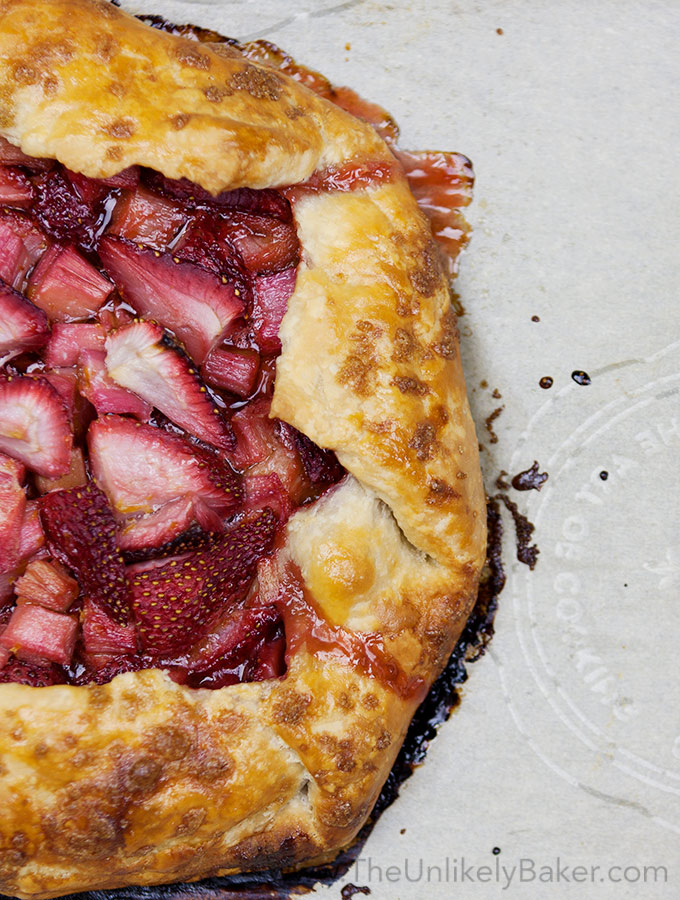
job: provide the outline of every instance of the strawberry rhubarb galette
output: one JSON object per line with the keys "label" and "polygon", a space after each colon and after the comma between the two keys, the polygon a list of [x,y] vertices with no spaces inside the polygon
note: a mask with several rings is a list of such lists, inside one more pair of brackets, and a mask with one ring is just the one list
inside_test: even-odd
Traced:
{"label": "strawberry rhubarb galette", "polygon": [[348,91],[338,91],[267,44],[245,45],[150,28],[102,0],[0,0],[0,730],[0,892],[21,897],[48,897],[84,889],[167,882],[274,866],[296,866],[331,858],[351,841],[365,820],[396,755],[413,712],[446,661],[474,602],[485,542],[483,492],[444,266],[451,265],[466,230],[457,208],[467,202],[471,174],[465,159],[451,154],[405,154],[395,150],[393,127]]}

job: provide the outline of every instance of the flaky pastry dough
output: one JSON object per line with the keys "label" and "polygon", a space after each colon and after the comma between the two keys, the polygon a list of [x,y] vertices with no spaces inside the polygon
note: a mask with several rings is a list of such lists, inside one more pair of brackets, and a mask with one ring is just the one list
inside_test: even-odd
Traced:
{"label": "flaky pastry dough", "polygon": [[475,433],[467,405],[454,316],[429,229],[391,153],[373,129],[275,70],[145,26],[103,0],[0,0],[0,133],[30,155],[50,157],[90,177],[102,178],[139,163],[173,178],[186,177],[213,193],[238,187],[278,187],[302,182],[330,167],[356,161],[394,166],[390,180],[349,192],[308,192],[295,202],[294,212],[303,253],[296,287],[283,323],[272,414],[294,425],[322,447],[332,448],[349,474],[339,486],[290,519],[279,565],[296,564],[318,609],[334,627],[376,633],[418,690],[400,691],[332,653],[296,652],[284,678],[208,691],[180,687],[160,670],[123,674],[104,686],[34,688],[0,684],[0,892],[29,899],[128,884],[155,884],[272,866],[293,866],[331,857],[350,842],[365,820],[389,771],[416,706],[445,663],[473,605],[485,548],[485,512]]}

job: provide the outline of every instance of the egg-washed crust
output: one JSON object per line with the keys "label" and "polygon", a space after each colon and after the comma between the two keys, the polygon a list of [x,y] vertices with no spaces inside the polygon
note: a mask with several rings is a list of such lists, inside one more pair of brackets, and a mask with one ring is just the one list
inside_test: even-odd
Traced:
{"label": "egg-washed crust", "polygon": [[322,446],[333,448],[350,475],[314,505],[299,510],[289,523],[279,564],[295,563],[321,614],[336,628],[377,633],[405,675],[420,680],[421,689],[406,695],[353,666],[340,653],[298,650],[284,678],[201,692],[179,686],[160,670],[122,674],[104,686],[34,688],[0,684],[0,892],[19,897],[48,897],[88,889],[171,882],[272,866],[295,866],[331,857],[357,834],[385,780],[417,704],[448,658],[474,602],[485,547],[484,502],[475,435],[466,400],[455,321],[428,227],[390,153],[374,130],[275,70],[148,27],[103,0],[0,0],[0,132],[30,155],[51,157],[91,177],[107,177],[132,164],[143,164],[174,178],[186,177],[213,192],[242,186],[277,187],[304,181],[316,172],[354,160],[393,166],[391,180],[350,192],[306,194],[293,205],[304,257],[284,322],[272,411]]}

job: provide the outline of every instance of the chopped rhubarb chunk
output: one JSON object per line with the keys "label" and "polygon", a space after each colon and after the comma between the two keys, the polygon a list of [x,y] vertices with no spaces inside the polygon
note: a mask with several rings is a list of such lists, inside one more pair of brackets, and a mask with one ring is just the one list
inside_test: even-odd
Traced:
{"label": "chopped rhubarb chunk", "polygon": [[270,403],[265,399],[258,399],[239,410],[232,418],[231,423],[237,438],[236,450],[230,455],[236,466],[241,469],[249,467],[267,458],[273,451],[275,444],[274,423],[268,416]]}
{"label": "chopped rhubarb chunk", "polygon": [[24,520],[26,504],[26,495],[21,483],[23,479],[23,467],[13,459],[0,454],[0,574],[6,574],[13,570],[20,558],[20,535]]}
{"label": "chopped rhubarb chunk", "polygon": [[208,383],[243,397],[249,396],[255,388],[260,367],[260,357],[256,350],[247,348],[243,349],[232,347],[222,347],[211,352],[201,370],[201,374]]}
{"label": "chopped rhubarb chunk", "polygon": [[265,475],[246,475],[244,479],[245,495],[246,493],[245,505],[247,509],[252,510],[261,509],[267,507],[271,508],[277,515],[281,524],[287,520],[293,511],[293,504],[278,474],[272,472]]}
{"label": "chopped rhubarb chunk", "polygon": [[30,559],[40,552],[44,546],[45,542],[36,501],[29,501],[26,505],[23,522],[20,533],[19,542],[19,560]]}
{"label": "chopped rhubarb chunk", "polygon": [[154,193],[141,185],[137,185],[134,191],[125,192],[117,202],[112,217],[107,233],[123,237],[159,250],[164,250],[171,242],[187,219],[187,213],[180,204]]}
{"label": "chopped rhubarb chunk", "polygon": [[255,516],[241,521],[219,538],[206,550],[198,551],[176,567],[171,564],[135,576],[132,581],[134,613],[142,646],[150,653],[162,653],[189,648],[201,638],[218,615],[244,599],[255,575],[258,560],[271,550],[276,528],[276,518],[272,510],[263,510]]}
{"label": "chopped rhubarb chunk", "polygon": [[33,302],[47,313],[52,321],[65,321],[92,316],[99,310],[113,289],[113,285],[105,278],[83,257],[72,247],[55,245],[46,252],[30,277],[28,295]]}
{"label": "chopped rhubarb chunk", "polygon": [[177,425],[204,441],[221,449],[231,449],[234,445],[233,435],[189,360],[171,346],[160,326],[150,322],[138,321],[122,328],[111,334],[106,341],[106,368],[111,379],[155,407]]}
{"label": "chopped rhubarb chunk", "polygon": [[30,562],[24,573],[15,584],[15,591],[18,605],[27,602],[46,607],[58,612],[66,612],[78,595],[79,589],[77,581],[68,575],[64,567],[56,561],[38,560]]}
{"label": "chopped rhubarb chunk", "polygon": [[31,661],[38,659],[46,660],[68,666],[72,658],[78,631],[78,623],[75,618],[37,605],[26,604],[16,607],[5,630],[0,637],[0,645],[14,653],[19,657]]}
{"label": "chopped rhubarb chunk", "polygon": [[69,469],[65,474],[57,478],[52,479],[41,476],[36,476],[35,481],[39,493],[44,494],[56,490],[67,490],[76,487],[85,485],[88,479],[86,471],[84,458],[82,450],[78,447],[74,447],[71,454],[71,461]]}
{"label": "chopped rhubarb chunk", "polygon": [[30,181],[22,171],[13,167],[0,166],[0,203],[14,207],[27,207],[33,202],[35,195],[34,189]]}
{"label": "chopped rhubarb chunk", "polygon": [[6,284],[23,291],[25,276],[40,258],[50,244],[49,239],[35,226],[30,218],[17,211],[6,209],[0,212],[0,277]]}
{"label": "chopped rhubarb chunk", "polygon": [[294,223],[285,223],[272,217],[254,215],[238,211],[228,212],[224,211],[216,222],[218,239],[228,246],[235,247],[251,274],[269,274],[298,265],[300,255],[300,247]]}
{"label": "chopped rhubarb chunk", "polygon": [[81,352],[78,370],[78,382],[80,394],[91,402],[100,416],[107,414],[130,414],[143,421],[148,421],[152,411],[152,405],[139,396],[116,383],[108,374],[106,364],[106,353],[102,350]]}
{"label": "chopped rhubarb chunk", "polygon": [[86,652],[90,654],[110,654],[115,655],[136,653],[137,647],[136,633],[134,624],[120,625],[98,604],[90,600],[85,600],[82,617],[82,631]]}
{"label": "chopped rhubarb chunk", "polygon": [[191,444],[188,440],[149,425],[142,425],[123,418],[111,416],[92,423],[88,437],[91,466],[96,479],[108,496],[121,527],[120,545],[125,549],[138,549],[145,546],[161,546],[181,534],[194,520],[194,500],[198,498],[222,521],[240,507],[243,497],[240,479],[218,456]]}
{"label": "chopped rhubarb chunk", "polygon": [[20,461],[38,474],[54,478],[66,473],[69,469],[73,439],[69,424],[67,411],[59,394],[44,378],[27,377],[11,377],[0,381],[0,451]]}
{"label": "chopped rhubarb chunk", "polygon": [[105,236],[100,243],[99,252],[107,273],[111,276],[122,295],[140,315],[154,318],[162,325],[175,333],[195,362],[200,366],[209,353],[222,339],[232,321],[243,312],[243,305],[232,286],[198,266],[173,260],[179,258],[146,248],[141,249],[132,243],[120,238]]}
{"label": "chopped rhubarb chunk", "polygon": [[86,350],[104,350],[105,333],[103,328],[100,324],[80,323],[69,324],[58,322],[53,325],[51,335],[45,352],[44,361],[50,367],[73,366],[77,364],[81,351]]}
{"label": "chopped rhubarb chunk", "polygon": [[0,137],[0,163],[3,165],[22,166],[33,171],[44,171],[50,169],[54,164],[52,160],[32,157],[27,155],[18,147],[12,144],[5,137]]}
{"label": "chopped rhubarb chunk", "polygon": [[76,370],[72,367],[60,367],[45,371],[41,375],[58,393],[69,415],[69,420],[72,424],[74,418],[76,402],[77,374]]}
{"label": "chopped rhubarb chunk", "polygon": [[49,337],[49,327],[45,313],[13,289],[0,281],[0,357],[13,356],[28,350],[36,350],[44,346]]}
{"label": "chopped rhubarb chunk", "polygon": [[284,316],[288,307],[288,302],[294,291],[297,277],[297,269],[289,268],[275,274],[256,277],[254,282],[252,324],[256,340],[262,352],[267,353],[274,353],[281,351],[281,342],[279,338],[279,330]]}
{"label": "chopped rhubarb chunk", "polygon": [[39,505],[41,519],[50,552],[75,573],[84,595],[100,603],[119,624],[127,624],[129,616],[129,590],[123,561],[119,551],[114,516],[104,493],[90,482],[85,487],[53,492],[40,498]]}

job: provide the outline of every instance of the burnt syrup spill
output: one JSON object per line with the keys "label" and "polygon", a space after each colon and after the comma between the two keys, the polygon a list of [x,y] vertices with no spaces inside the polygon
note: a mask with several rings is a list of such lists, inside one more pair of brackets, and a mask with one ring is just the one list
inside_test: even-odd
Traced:
{"label": "burnt syrup spill", "polygon": [[511,483],[512,487],[516,490],[521,491],[535,490],[540,491],[543,485],[549,477],[547,472],[539,473],[539,463],[535,460],[530,468],[520,472],[513,477]]}
{"label": "burnt syrup spill", "polygon": [[571,373],[571,378],[578,384],[582,386],[586,386],[591,384],[591,378],[585,371],[581,370],[576,370]]}

